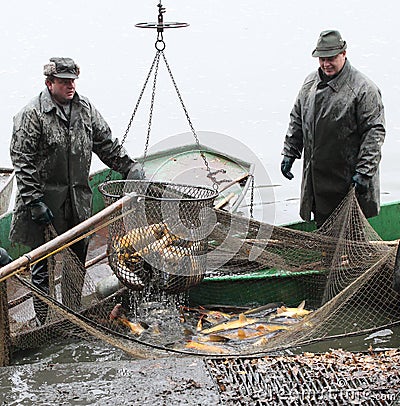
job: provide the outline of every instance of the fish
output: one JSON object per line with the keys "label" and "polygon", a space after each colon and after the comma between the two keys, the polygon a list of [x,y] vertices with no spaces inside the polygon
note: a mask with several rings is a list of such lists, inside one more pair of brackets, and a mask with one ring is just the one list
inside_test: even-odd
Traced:
{"label": "fish", "polygon": [[183,331],[184,336],[187,337],[192,337],[194,336],[194,332],[190,329],[188,328],[184,328]]}
{"label": "fish", "polygon": [[119,303],[114,306],[114,307],[111,311],[109,317],[110,320],[114,320],[120,317],[126,317],[125,313],[125,309],[123,309],[122,304]]}
{"label": "fish", "polygon": [[205,320],[209,323],[214,325],[218,323],[221,323],[221,321],[226,321],[231,319],[232,317],[231,315],[224,313],[215,311],[211,311],[205,314]]}
{"label": "fish", "polygon": [[280,325],[272,324],[260,324],[256,326],[256,330],[260,331],[271,332],[279,331],[284,330],[286,330],[290,327]]}
{"label": "fish", "polygon": [[268,341],[268,338],[264,337],[261,337],[260,339],[256,341],[253,345],[256,346],[262,347],[266,345]]}
{"label": "fish", "polygon": [[183,307],[182,309],[187,311],[196,312],[203,316],[204,316],[205,320],[210,323],[213,324],[219,323],[222,321],[228,320],[232,318],[232,315],[220,311],[214,310],[210,310],[203,308],[205,307],[193,308]]}
{"label": "fish", "polygon": [[269,339],[273,337],[279,333],[279,331],[275,331],[275,332],[268,333],[267,335],[261,337],[261,338],[252,344],[255,346],[261,346],[261,347],[266,345]]}
{"label": "fish", "polygon": [[278,315],[274,315],[270,320],[271,323],[275,323],[277,325],[281,325],[279,326],[286,325],[290,325],[295,324],[300,322],[300,318],[290,317],[285,316],[281,317]]}
{"label": "fish", "polygon": [[143,258],[151,253],[156,252],[160,253],[165,248],[173,243],[174,239],[174,238],[171,233],[170,235],[165,235],[161,238],[149,244],[140,250],[136,251],[133,255],[135,257],[141,257]]}
{"label": "fish", "polygon": [[132,322],[126,317],[125,310],[122,306],[121,304],[116,304],[110,313],[109,318],[110,320],[119,322],[120,323],[130,328],[131,332],[135,335],[141,335],[145,330],[149,328],[149,327],[146,323],[142,322]]}
{"label": "fish", "polygon": [[201,336],[196,337],[199,342],[226,342],[230,340],[229,338],[222,335],[212,334],[209,335]]}
{"label": "fish", "polygon": [[119,318],[118,321],[122,324],[130,328],[131,332],[136,336],[140,336],[149,326],[146,324],[142,322],[132,322],[127,319],[121,318]]}
{"label": "fish", "polygon": [[212,311],[216,311],[227,314],[235,314],[244,313],[249,310],[251,310],[251,308],[247,306],[235,306],[231,305],[213,304],[209,304],[198,307],[205,310]]}
{"label": "fish", "polygon": [[203,280],[205,271],[204,261],[199,260],[199,258],[192,253],[192,249],[187,246],[175,245],[174,244],[180,244],[178,240],[174,240],[174,243],[168,245],[159,251],[160,257],[157,259],[161,261],[160,266],[163,278],[162,283],[162,289],[171,293],[177,293],[197,284]]}
{"label": "fish", "polygon": [[220,347],[191,340],[190,340],[186,343],[185,347],[190,349],[194,349],[200,351],[208,353],[227,354],[230,352],[226,349]]}
{"label": "fish", "polygon": [[153,242],[162,238],[168,231],[166,223],[161,222],[161,223],[152,224],[147,226],[135,228],[131,230],[127,233],[121,237],[117,237],[116,241],[120,248],[124,248],[133,249],[137,247],[136,251],[147,246]]}
{"label": "fish", "polygon": [[273,315],[271,319],[278,317],[299,318],[301,318],[307,315],[313,311],[304,309],[305,303],[305,301],[302,301],[297,308],[290,308],[283,306],[277,309],[276,315]]}
{"label": "fish", "polygon": [[143,257],[154,251],[159,251],[180,239],[170,232],[166,224],[162,222],[143,227],[134,228],[121,237],[116,237],[112,243],[113,252],[114,250],[120,263],[123,264],[128,261],[135,263],[138,259]]}
{"label": "fish", "polygon": [[258,320],[254,318],[248,318],[242,313],[240,313],[238,319],[234,320],[227,321],[216,325],[210,328],[204,329],[200,332],[203,334],[208,334],[229,330],[240,328],[249,325],[253,324]]}
{"label": "fish", "polygon": [[219,335],[230,340],[248,340],[267,335],[273,332],[278,332],[289,329],[287,326],[282,326],[270,324],[257,324],[253,326],[251,325],[245,328],[241,328],[236,331],[226,332]]}
{"label": "fish", "polygon": [[281,302],[279,303],[269,303],[265,305],[258,307],[249,309],[245,311],[244,312],[245,315],[254,314],[258,314],[262,313],[263,315],[273,312],[274,310],[283,306],[283,303]]}
{"label": "fish", "polygon": [[198,321],[196,328],[196,331],[199,332],[201,331],[203,327],[203,322],[202,324],[203,318],[203,316],[201,316]]}
{"label": "fish", "polygon": [[[117,259],[116,272],[125,277],[126,281],[135,288],[140,290],[153,277],[146,271],[152,271],[152,268],[145,270],[145,261],[152,262],[149,258],[157,258],[157,261],[161,261],[160,267],[161,275],[162,276],[158,282],[165,291],[178,291],[201,282],[204,277],[204,264],[193,254],[196,247],[196,242],[188,241],[170,232],[166,223],[158,223],[145,227],[135,228],[123,236],[115,239],[112,246]],[[130,271],[135,272],[134,276],[128,273]]]}

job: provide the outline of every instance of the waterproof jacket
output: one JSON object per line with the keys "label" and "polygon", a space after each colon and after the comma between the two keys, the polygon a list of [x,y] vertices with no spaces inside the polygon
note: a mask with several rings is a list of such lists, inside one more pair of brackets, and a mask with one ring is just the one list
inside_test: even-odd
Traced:
{"label": "waterproof jacket", "polygon": [[[88,99],[75,93],[72,100],[69,118],[67,118],[60,106],[54,102],[47,88],[15,116],[10,151],[12,162],[16,172],[17,194],[9,240],[34,247],[43,242],[43,226],[38,225],[32,221],[28,204],[38,199],[43,201],[51,210],[55,218],[61,220],[66,216],[72,216],[74,219],[66,219],[68,224],[74,225],[87,219],[91,214],[91,202],[92,192],[89,185],[89,174],[92,156],[92,152],[96,153],[103,163],[122,174],[127,173],[135,161],[130,158],[124,149],[119,150],[118,140],[113,140],[110,128],[100,114]],[[68,211],[63,205],[69,198]],[[61,232],[66,230],[56,230]]]}
{"label": "waterproof jacket", "polygon": [[300,159],[304,153],[300,213],[301,217],[308,222],[311,218],[311,211],[321,213],[326,219],[347,194],[352,183],[352,178],[356,172],[370,177],[368,192],[358,195],[358,200],[366,218],[379,214],[380,202],[379,177],[379,165],[381,158],[381,149],[385,136],[385,126],[384,111],[380,91],[373,82],[357,70],[347,60],[340,73],[324,85],[320,70],[308,75],[298,95],[290,116],[290,122],[284,144],[283,155]]}

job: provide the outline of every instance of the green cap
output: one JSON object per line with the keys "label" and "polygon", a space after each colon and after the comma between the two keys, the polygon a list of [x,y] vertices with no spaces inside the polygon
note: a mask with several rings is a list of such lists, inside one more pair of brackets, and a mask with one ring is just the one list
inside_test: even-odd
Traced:
{"label": "green cap", "polygon": [[328,30],[321,32],[317,43],[317,46],[312,53],[312,57],[332,57],[337,55],[341,53],[346,50],[347,46],[346,42],[343,40],[339,31],[333,30]]}
{"label": "green cap", "polygon": [[70,58],[52,57],[54,58],[50,58],[50,63],[44,65],[44,76],[53,76],[58,78],[69,79],[76,79],[79,77],[80,69],[78,65]]}

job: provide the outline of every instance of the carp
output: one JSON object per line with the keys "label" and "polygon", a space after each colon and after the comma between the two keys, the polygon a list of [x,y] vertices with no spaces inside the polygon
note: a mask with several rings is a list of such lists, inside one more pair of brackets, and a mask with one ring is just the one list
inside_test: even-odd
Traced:
{"label": "carp", "polygon": [[276,314],[271,317],[271,320],[278,317],[297,318],[301,318],[311,313],[311,310],[307,310],[304,308],[305,304],[305,301],[302,301],[297,308],[290,308],[283,306],[277,309],[277,310]]}
{"label": "carp", "polygon": [[149,327],[146,323],[140,322],[133,322],[128,319],[125,313],[125,311],[122,307],[122,305],[118,303],[114,307],[110,313],[109,317],[111,321],[116,321],[123,325],[128,326],[131,331],[134,335],[138,336],[142,334],[145,330],[149,328]]}
{"label": "carp", "polygon": [[254,324],[258,320],[254,318],[248,318],[242,313],[241,312],[238,319],[225,322],[216,325],[210,328],[204,329],[200,332],[203,334],[209,334],[223,331],[236,329],[244,327],[248,325]]}
{"label": "carp", "polygon": [[121,237],[116,238],[115,242],[119,247],[132,250],[137,251],[147,246],[153,242],[160,239],[167,233],[168,229],[166,224],[161,222],[162,223],[158,223],[142,227],[135,228],[131,230],[126,234]]}
{"label": "carp", "polygon": [[208,344],[198,342],[191,340],[186,343],[185,347],[191,349],[193,349],[208,353],[227,354],[230,352],[226,349],[216,346]]}

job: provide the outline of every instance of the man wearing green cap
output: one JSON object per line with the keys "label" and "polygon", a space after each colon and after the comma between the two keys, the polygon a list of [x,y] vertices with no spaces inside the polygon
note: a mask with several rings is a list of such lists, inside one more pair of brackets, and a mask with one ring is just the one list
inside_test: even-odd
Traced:
{"label": "man wearing green cap", "polygon": [[[144,176],[140,167],[111,135],[111,130],[101,115],[90,101],[75,91],[75,80],[79,78],[80,70],[77,64],[70,58],[53,57],[44,67],[44,71],[46,88],[15,116],[10,151],[11,158],[16,172],[17,192],[9,240],[35,248],[44,243],[44,234],[46,226],[51,223],[59,235],[91,216],[91,200],[92,194],[89,184],[89,173],[93,151],[97,154],[104,164],[122,174],[125,178],[140,179]],[[45,292],[49,292],[49,280],[46,259],[32,266],[32,283]],[[82,240],[70,246],[81,262],[86,262],[87,242]],[[39,322],[44,323],[48,308],[35,299],[34,303]],[[83,280],[75,281],[77,296],[70,304],[74,307],[79,307],[80,291]]]}
{"label": "man wearing green cap", "polygon": [[376,216],[379,212],[380,204],[379,175],[379,165],[381,158],[381,149],[385,136],[385,127],[384,110],[380,91],[374,83],[352,66],[346,56],[347,45],[337,30],[326,30],[321,33],[312,56],[319,58],[319,69],[308,76],[299,92],[290,115],[290,121],[284,144],[281,171],[286,178],[293,179],[291,169],[295,159],[300,159],[303,153],[303,171],[300,216],[307,221],[311,221],[311,212],[319,228],[347,194],[352,184],[355,186],[358,200],[366,217]]}

